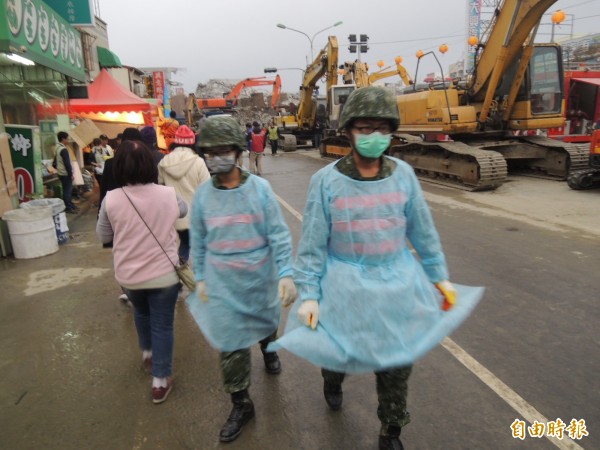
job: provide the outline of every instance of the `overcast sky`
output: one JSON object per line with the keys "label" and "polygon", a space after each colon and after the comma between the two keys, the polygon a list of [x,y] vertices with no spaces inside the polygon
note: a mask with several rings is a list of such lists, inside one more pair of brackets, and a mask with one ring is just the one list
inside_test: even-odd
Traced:
{"label": "overcast sky", "polygon": [[[299,1],[281,0],[99,0],[101,18],[107,22],[110,46],[124,64],[137,67],[160,66],[177,67],[183,70],[173,78],[184,83],[186,92],[194,92],[197,82],[205,82],[212,78],[239,79],[264,76],[264,67],[304,68],[310,55],[310,38],[296,32],[277,28],[278,22],[299,30],[310,36],[339,21],[344,24],[318,34],[313,41],[314,55],[325,45],[329,34],[337,36],[340,49],[339,62],[356,59],[356,54],[350,54],[347,48],[348,34],[368,34],[370,50],[361,58],[375,70],[377,61],[382,60],[388,65],[393,64],[395,56],[402,56],[404,65],[413,77],[416,69],[416,50],[434,50],[444,43],[450,48],[445,55],[438,55],[444,69],[462,57],[467,36],[466,25],[466,0],[303,0]],[[551,14],[560,8],[568,14],[567,24],[555,27],[556,38],[563,38],[571,32],[571,24],[575,35],[600,32],[600,0],[558,0],[549,10],[538,33],[550,40]],[[280,71],[285,91],[297,91],[303,73],[298,70]],[[418,80],[422,80],[427,72],[438,72],[431,57],[420,66]]]}

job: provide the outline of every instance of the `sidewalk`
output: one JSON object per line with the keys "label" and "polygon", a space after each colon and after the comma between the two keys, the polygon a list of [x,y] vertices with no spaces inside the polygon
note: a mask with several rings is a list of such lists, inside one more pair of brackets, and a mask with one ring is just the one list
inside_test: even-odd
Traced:
{"label": "sidewalk", "polygon": [[[205,444],[215,442],[218,428],[229,407],[226,396],[221,392],[217,353],[209,349],[183,303],[178,303],[176,313],[174,370],[175,388],[164,405],[156,406],[151,403],[151,377],[141,369],[141,360],[131,309],[117,299],[121,291],[113,276],[111,249],[103,249],[95,234],[96,208],[88,201],[80,203],[81,212],[67,216],[71,239],[54,254],[34,259],[0,258],[0,343],[0,366],[2,370],[0,381],[0,419],[3,431],[0,435],[0,449],[78,449],[140,448],[148,439],[152,444],[143,448],[181,448],[172,430],[188,435],[187,427],[193,427],[204,414],[199,432],[208,436],[196,448],[207,448]],[[208,398],[210,391],[218,400],[199,404],[199,400]]]}

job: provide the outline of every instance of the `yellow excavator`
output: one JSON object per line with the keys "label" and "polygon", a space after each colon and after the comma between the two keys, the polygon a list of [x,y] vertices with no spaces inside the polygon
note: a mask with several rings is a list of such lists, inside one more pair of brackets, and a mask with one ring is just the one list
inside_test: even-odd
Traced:
{"label": "yellow excavator", "polygon": [[336,36],[329,36],[327,45],[321,50],[315,59],[306,69],[300,89],[301,93],[299,105],[296,113],[292,115],[282,115],[274,117],[275,124],[280,128],[280,146],[283,151],[294,151],[298,144],[303,144],[314,138],[314,127],[317,115],[317,100],[313,96],[318,81],[324,76],[326,77],[326,87],[328,92],[332,86],[337,84],[338,78],[337,66],[338,60],[338,44]]}
{"label": "yellow excavator", "polygon": [[534,38],[543,15],[557,0],[504,0],[497,10],[489,29],[478,46],[472,75],[466,83],[457,81],[426,85],[414,84],[404,90],[398,98],[400,124],[390,154],[409,162],[420,176],[441,184],[446,184],[468,190],[493,190],[504,182],[508,171],[565,180],[570,171],[585,167],[587,160],[586,152],[572,144],[560,142],[541,136],[529,136],[526,130],[545,129],[563,126],[564,88],[561,48],[554,44],[534,44]]}

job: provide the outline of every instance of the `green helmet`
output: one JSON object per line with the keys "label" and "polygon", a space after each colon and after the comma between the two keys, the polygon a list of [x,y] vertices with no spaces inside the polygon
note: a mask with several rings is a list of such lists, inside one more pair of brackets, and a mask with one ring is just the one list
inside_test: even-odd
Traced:
{"label": "green helmet", "polygon": [[246,143],[244,137],[243,132],[236,120],[228,116],[212,116],[207,119],[203,125],[199,133],[199,141],[198,146],[201,148],[206,148],[231,145],[236,147],[243,151],[246,147]]}
{"label": "green helmet", "polygon": [[383,119],[387,119],[393,122],[393,130],[397,128],[400,122],[398,109],[395,96],[389,91],[382,87],[370,86],[354,90],[349,96],[342,111],[339,123],[339,128],[343,129],[350,125],[353,120],[361,118]]}

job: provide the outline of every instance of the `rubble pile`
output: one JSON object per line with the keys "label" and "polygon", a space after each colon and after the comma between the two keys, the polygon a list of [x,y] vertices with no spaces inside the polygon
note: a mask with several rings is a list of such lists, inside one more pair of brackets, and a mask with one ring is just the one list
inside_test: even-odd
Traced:
{"label": "rubble pile", "polygon": [[[280,98],[278,111],[273,110],[270,106],[272,97],[269,91],[267,95],[264,91],[253,88],[246,88],[242,92],[235,107],[232,112],[233,117],[241,124],[250,123],[256,121],[262,124],[268,124],[273,116],[277,115],[280,112],[285,114],[290,111],[290,104],[298,105],[299,101],[299,94],[281,93]],[[223,98],[241,80],[233,79],[211,79],[204,83],[198,83],[195,93],[196,98]]]}

